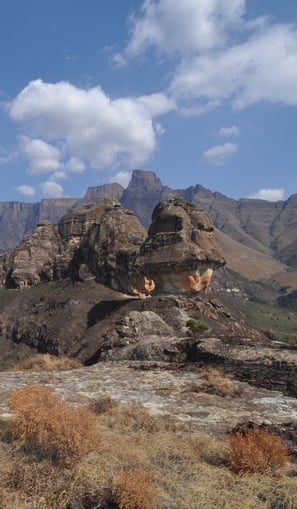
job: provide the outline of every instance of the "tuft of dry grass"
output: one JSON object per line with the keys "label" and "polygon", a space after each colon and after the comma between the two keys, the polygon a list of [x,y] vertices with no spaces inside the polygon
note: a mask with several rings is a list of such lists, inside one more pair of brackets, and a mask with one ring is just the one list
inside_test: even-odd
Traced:
{"label": "tuft of dry grass", "polygon": [[280,437],[266,428],[263,429],[256,425],[251,426],[243,425],[235,432],[227,434],[227,439],[229,443],[229,450],[227,456],[228,462],[232,471],[241,475],[248,473],[266,473],[282,467],[287,464],[290,460],[289,448],[282,443]]}
{"label": "tuft of dry grass", "polygon": [[51,355],[47,353],[45,354],[37,354],[33,356],[23,360],[16,364],[11,369],[11,371],[28,370],[36,371],[65,370],[74,369],[82,366],[77,360],[66,357],[59,357]]}
{"label": "tuft of dry grass", "polygon": [[211,394],[215,394],[219,396],[226,397],[233,397],[240,394],[240,390],[239,383],[230,377],[223,374],[219,369],[215,368],[207,368],[202,371],[202,385],[200,386],[200,390]]}
{"label": "tuft of dry grass", "polygon": [[68,465],[80,458],[94,447],[98,438],[95,414],[86,408],[80,408],[67,404],[54,395],[53,391],[45,386],[35,385],[30,385],[12,392],[9,404],[10,408],[16,417],[13,429],[14,435],[23,442],[26,450],[40,457],[46,456],[59,463]]}
{"label": "tuft of dry grass", "polygon": [[101,397],[103,398],[95,399],[89,404],[88,408],[97,415],[99,415],[105,413],[109,411],[113,408],[117,406],[117,404],[112,398],[108,397]]}
{"label": "tuft of dry grass", "polygon": [[156,485],[156,481],[153,475],[140,468],[136,468],[131,471],[124,470],[113,482],[113,493],[119,509],[159,509],[158,492]]}

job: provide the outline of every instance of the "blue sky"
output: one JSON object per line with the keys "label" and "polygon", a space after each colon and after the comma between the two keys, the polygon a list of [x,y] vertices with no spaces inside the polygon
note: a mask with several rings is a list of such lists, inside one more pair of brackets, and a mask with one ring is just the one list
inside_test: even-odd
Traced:
{"label": "blue sky", "polygon": [[114,0],[0,0],[0,147],[1,201],[38,201],[43,198],[69,196],[81,197],[89,186],[115,182],[126,185],[134,168],[149,169],[156,172],[164,184],[177,189],[199,184],[234,198],[255,197],[271,200],[286,199],[297,190],[297,2],[293,0]]}

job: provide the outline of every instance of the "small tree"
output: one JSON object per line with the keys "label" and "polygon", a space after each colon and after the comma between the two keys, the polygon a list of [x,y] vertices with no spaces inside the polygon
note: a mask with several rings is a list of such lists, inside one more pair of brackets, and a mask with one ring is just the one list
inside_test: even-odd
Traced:
{"label": "small tree", "polygon": [[205,331],[208,330],[208,326],[203,322],[201,321],[197,321],[193,319],[189,319],[186,323],[186,326],[190,329],[192,333],[199,334],[200,334]]}

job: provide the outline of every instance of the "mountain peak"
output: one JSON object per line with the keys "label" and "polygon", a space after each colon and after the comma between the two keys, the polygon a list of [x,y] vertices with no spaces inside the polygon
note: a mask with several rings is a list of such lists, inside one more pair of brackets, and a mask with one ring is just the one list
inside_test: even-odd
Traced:
{"label": "mountain peak", "polygon": [[161,181],[153,171],[135,169],[137,170],[133,170],[131,180],[128,186],[129,191],[134,191],[138,189],[149,192],[161,192],[164,186]]}

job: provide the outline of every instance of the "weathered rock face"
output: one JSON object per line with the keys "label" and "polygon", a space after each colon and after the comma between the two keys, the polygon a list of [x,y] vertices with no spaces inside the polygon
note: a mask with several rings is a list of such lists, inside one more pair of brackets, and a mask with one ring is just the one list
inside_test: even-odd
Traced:
{"label": "weathered rock face", "polygon": [[20,246],[0,258],[0,264],[2,268],[2,284],[7,287],[21,288],[56,279],[70,278],[83,281],[91,278],[115,290],[140,295],[148,295],[152,292],[179,293],[200,291],[208,286],[214,269],[225,264],[213,237],[213,228],[209,216],[200,209],[179,199],[170,199],[158,205],[155,210],[148,237],[145,229],[131,211],[124,209],[116,199],[105,199],[71,210],[62,218],[57,229],[49,222],[41,222],[33,234],[26,237]]}
{"label": "weathered rock face", "polygon": [[169,199],[157,205],[153,212],[152,223],[149,229],[148,236],[141,248],[140,253],[135,262],[136,271],[145,275],[147,279],[154,281],[156,292],[173,293],[182,293],[190,291],[196,292],[208,287],[211,280],[213,270],[224,265],[225,261],[213,236],[213,227],[210,217],[201,209],[180,199]]}
{"label": "weathered rock face", "polygon": [[47,282],[54,279],[54,270],[55,260],[62,250],[62,242],[54,226],[48,221],[43,221],[38,224],[36,229],[33,234],[25,237],[20,245],[16,249],[5,255],[0,256],[0,267],[2,270],[2,284],[7,287],[14,288],[21,288],[36,285],[42,282]]}
{"label": "weathered rock face", "polygon": [[133,267],[136,254],[146,237],[147,233],[145,229],[131,211],[122,207],[118,201],[109,199],[101,201],[95,206],[96,220],[89,228],[87,234],[81,238],[80,245],[73,260],[73,264],[76,275],[79,279],[84,279],[83,273],[89,272],[95,276],[97,281],[113,289],[126,292],[128,287],[129,277],[129,273],[134,270]]}
{"label": "weathered rock face", "polygon": [[119,201],[121,199],[124,189],[120,184],[116,183],[112,183],[99,186],[89,187],[85,195],[81,201],[83,203],[89,203],[107,198],[115,198]]}

